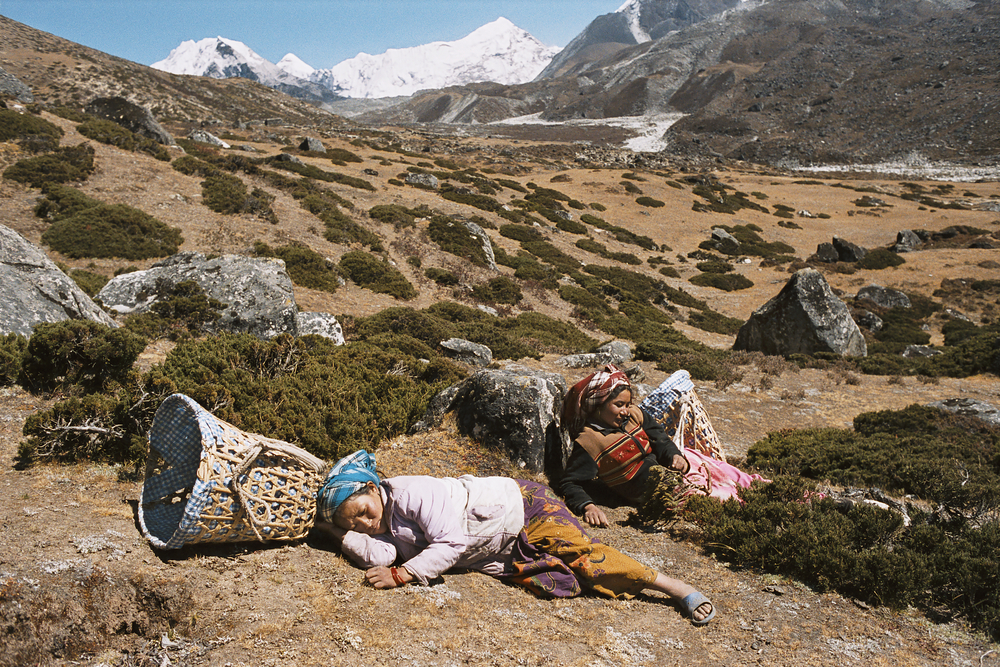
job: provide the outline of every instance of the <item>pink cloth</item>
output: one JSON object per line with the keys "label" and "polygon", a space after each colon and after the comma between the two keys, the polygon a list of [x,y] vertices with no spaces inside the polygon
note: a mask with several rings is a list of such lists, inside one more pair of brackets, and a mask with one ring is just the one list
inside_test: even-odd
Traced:
{"label": "pink cloth", "polygon": [[710,457],[697,450],[685,447],[681,452],[690,465],[690,470],[684,477],[686,482],[697,488],[689,493],[697,493],[714,497],[722,501],[732,498],[738,499],[739,489],[749,487],[753,481],[771,481],[757,474],[749,474],[725,462]]}

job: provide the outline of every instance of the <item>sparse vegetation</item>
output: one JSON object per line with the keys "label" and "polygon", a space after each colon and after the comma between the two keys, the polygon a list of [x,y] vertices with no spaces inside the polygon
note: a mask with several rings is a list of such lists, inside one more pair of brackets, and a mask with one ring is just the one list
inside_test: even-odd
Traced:
{"label": "sparse vegetation", "polygon": [[95,168],[93,147],[86,143],[73,146],[58,147],[52,152],[20,160],[2,172],[4,178],[40,188],[48,184],[59,184],[86,180]]}
{"label": "sparse vegetation", "polygon": [[368,253],[361,251],[351,251],[342,256],[339,265],[340,271],[349,279],[358,285],[374,292],[387,294],[398,299],[409,300],[417,296],[416,290],[401,272],[384,259],[380,259]]}
{"label": "sparse vegetation", "polygon": [[164,147],[152,140],[138,135],[112,121],[94,118],[90,118],[79,124],[76,128],[82,135],[99,142],[117,147],[123,150],[146,153],[161,161],[170,161],[170,156]]}
{"label": "sparse vegetation", "polygon": [[287,245],[273,249],[265,243],[259,241],[254,244],[254,254],[260,257],[277,257],[284,261],[287,272],[294,283],[303,287],[334,293],[339,285],[338,275],[334,264],[310,248],[300,245]]}

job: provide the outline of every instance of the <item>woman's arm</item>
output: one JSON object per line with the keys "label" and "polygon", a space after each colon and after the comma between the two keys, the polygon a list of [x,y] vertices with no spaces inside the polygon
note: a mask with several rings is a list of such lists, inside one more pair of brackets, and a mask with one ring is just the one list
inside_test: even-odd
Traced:
{"label": "woman's arm", "polygon": [[572,451],[559,483],[559,492],[565,499],[567,506],[576,513],[582,515],[589,524],[597,526],[608,526],[607,516],[596,505],[581,483],[592,480],[597,476],[598,470],[593,458],[578,444],[574,444]]}
{"label": "woman's arm", "polygon": [[405,568],[416,580],[425,585],[455,565],[467,547],[464,525],[464,507],[456,507],[447,486],[439,478],[421,477],[397,478],[405,488],[395,495],[394,516],[405,529],[420,531],[427,545],[403,564]]}

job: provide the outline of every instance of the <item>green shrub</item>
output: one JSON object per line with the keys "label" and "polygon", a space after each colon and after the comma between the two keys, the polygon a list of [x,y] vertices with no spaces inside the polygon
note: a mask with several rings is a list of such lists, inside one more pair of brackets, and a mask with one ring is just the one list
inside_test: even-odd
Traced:
{"label": "green shrub", "polygon": [[637,245],[647,250],[655,251],[661,249],[650,238],[642,235],[638,235],[624,228],[609,224],[599,217],[588,214],[584,214],[580,216],[580,221],[609,232],[620,242],[633,245]]}
{"label": "green shrub", "polygon": [[33,114],[21,113],[12,109],[0,108],[0,142],[5,142],[35,135],[43,135],[58,139],[62,137],[64,133],[60,127]]}
{"label": "green shrub", "polygon": [[901,265],[905,263],[905,259],[898,254],[883,248],[877,248],[867,252],[863,258],[857,262],[858,268],[872,270],[878,270]]}
{"label": "green shrub", "polygon": [[342,166],[346,165],[348,163],[362,163],[363,159],[351,151],[341,148],[331,148],[326,151],[325,155],[335,164]]}
{"label": "green shrub", "polygon": [[725,274],[734,271],[734,266],[728,261],[713,259],[696,263],[696,268],[703,273]]}
{"label": "green shrub", "polygon": [[580,317],[595,323],[599,323],[612,314],[614,310],[603,296],[598,295],[580,287],[573,285],[564,284],[559,286],[558,292],[561,299],[576,306],[575,316]]}
{"label": "green shrub", "polygon": [[564,232],[574,234],[587,234],[587,227],[579,222],[570,219],[560,218],[556,225],[557,228]]}
{"label": "green shrub", "polygon": [[382,250],[382,243],[378,236],[355,222],[339,209],[337,198],[326,192],[316,191],[305,195],[300,202],[300,206],[318,217],[325,225],[324,238],[332,243],[345,244],[358,243],[368,246],[374,251]]}
{"label": "green shrub", "polygon": [[326,171],[312,165],[300,164],[289,161],[269,159],[268,164],[274,168],[290,171],[310,179],[341,184],[355,188],[374,192],[376,188],[369,182],[363,179],[343,174]]}
{"label": "green shrub", "polygon": [[[85,458],[109,461],[141,461],[145,453],[145,437],[158,404],[170,393],[185,393],[239,429],[291,442],[326,460],[334,460],[360,448],[375,450],[382,441],[402,433],[423,415],[430,396],[465,375],[457,366],[439,356],[426,364],[406,355],[384,351],[365,342],[338,346],[316,335],[297,339],[285,334],[267,342],[245,334],[222,334],[199,341],[184,341],[171,351],[163,364],[154,367],[138,382],[114,392],[60,402],[51,410],[31,415],[23,430],[28,439],[18,451],[21,464],[42,460],[70,461]],[[65,428],[87,424],[89,429]]]}
{"label": "green shrub", "polygon": [[523,294],[519,285],[513,280],[506,276],[500,276],[490,280],[484,284],[474,286],[472,292],[474,297],[481,301],[489,303],[504,304],[515,305],[522,300]]}
{"label": "green shrub", "polygon": [[94,148],[88,144],[80,144],[76,146],[61,147],[50,153],[20,160],[4,171],[3,177],[12,180],[40,188],[47,184],[85,181],[94,170]]}
{"label": "green shrub", "polygon": [[500,226],[499,231],[500,235],[523,243],[524,242],[540,240],[544,238],[541,232],[537,229],[530,226],[519,224],[505,224]]}
{"label": "green shrub", "polygon": [[385,260],[381,260],[368,253],[361,251],[351,251],[342,256],[339,265],[342,273],[359,286],[377,293],[384,293],[398,299],[409,300],[417,297],[417,291],[401,272]]}
{"label": "green shrub", "polygon": [[[774,258],[780,255],[789,255],[795,252],[793,247],[783,242],[765,242],[759,234],[760,228],[755,225],[736,225],[731,227],[723,225],[718,225],[737,239],[740,243],[739,249],[726,254],[732,254],[760,256],[766,258]],[[715,249],[713,241],[707,241],[699,245],[706,249]]]}
{"label": "green shrub", "polygon": [[454,220],[446,216],[436,216],[429,221],[428,232],[431,239],[443,250],[469,261],[478,266],[487,266],[488,258],[483,245],[483,240],[460,221]]}
{"label": "green shrub", "polygon": [[289,276],[295,284],[304,287],[334,293],[339,286],[338,275],[335,269],[323,256],[311,249],[300,245],[287,245],[273,249],[263,242],[257,241],[254,246],[254,254],[263,257],[276,257],[283,260]]}
{"label": "green shrub", "polygon": [[688,322],[690,325],[705,331],[727,335],[735,335],[743,325],[744,321],[737,318],[732,318],[710,310],[704,311],[691,311],[689,315]]}
{"label": "green shrub", "polygon": [[459,280],[452,272],[439,268],[431,267],[424,270],[424,275],[429,279],[442,286],[453,286],[459,284]]}
{"label": "green shrub", "polygon": [[718,289],[729,292],[745,289],[752,287],[755,284],[743,275],[732,273],[725,274],[713,273],[702,273],[689,278],[689,282],[696,285]]}
{"label": "green shrub", "polygon": [[516,181],[511,180],[507,179],[497,179],[497,182],[502,186],[515,191],[522,193],[527,193],[529,192],[526,188]]}
{"label": "green shrub", "polygon": [[68,273],[69,277],[79,286],[82,291],[92,298],[106,285],[109,279],[106,276],[81,269],[74,269]]}
{"label": "green shrub", "polygon": [[654,208],[657,208],[665,206],[665,202],[646,196],[641,196],[636,199],[636,203],[642,206]]}
{"label": "green shrub", "polygon": [[394,204],[380,204],[369,209],[369,216],[374,219],[384,223],[391,224],[397,229],[404,227],[410,227],[414,225],[417,218],[425,217],[428,212],[414,209],[410,209],[400,205]]}
{"label": "green shrub", "polygon": [[209,298],[197,282],[189,280],[172,285],[157,283],[158,292],[156,299],[148,311],[130,315],[125,321],[124,326],[131,331],[148,339],[166,338],[176,341],[204,334],[213,331],[215,323],[221,318],[221,312],[228,306],[214,298]]}
{"label": "green shrub", "polygon": [[19,383],[33,392],[50,392],[59,389],[68,390],[74,387],[85,393],[93,393],[117,382],[124,382],[138,356],[145,349],[146,339],[124,328],[113,328],[88,320],[67,320],[56,323],[41,323],[36,326],[28,342],[22,361]]}
{"label": "green shrub", "polygon": [[22,359],[28,344],[28,340],[20,334],[10,333],[0,337],[0,386],[10,386],[17,382],[21,372]]}
{"label": "green shrub", "polygon": [[224,214],[230,214],[249,213],[273,223],[277,223],[277,218],[271,206],[274,196],[259,189],[255,189],[252,193],[248,192],[246,186],[240,178],[228,173],[216,172],[206,177],[202,184],[202,201],[207,207],[216,212]]}
{"label": "green shrub", "polygon": [[541,240],[527,241],[521,243],[522,248],[529,253],[537,257],[544,262],[551,265],[558,271],[564,273],[569,273],[577,270],[581,267],[579,260],[560,250],[555,246],[547,241]]}
{"label": "green shrub", "polygon": [[77,126],[77,130],[83,135],[96,141],[128,151],[146,153],[162,161],[170,161],[170,157],[165,148],[155,141],[140,136],[112,121],[94,118],[89,118]]}
{"label": "green shrub", "polygon": [[122,204],[109,205],[95,202],[73,188],[49,186],[45,191],[46,200],[36,205],[36,212],[53,218],[53,223],[42,235],[42,241],[53,249],[73,258],[121,257],[127,259],[141,259],[174,255],[183,241],[179,230],[168,226],[144,212]]}
{"label": "green shrub", "polygon": [[184,155],[173,160],[171,163],[172,168],[184,175],[205,177],[217,173],[219,169],[205,161],[197,158],[191,155]]}

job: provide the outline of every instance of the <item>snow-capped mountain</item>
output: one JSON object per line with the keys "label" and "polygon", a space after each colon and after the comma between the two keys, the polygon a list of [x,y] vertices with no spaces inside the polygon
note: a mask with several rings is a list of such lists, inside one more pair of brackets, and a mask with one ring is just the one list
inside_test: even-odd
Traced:
{"label": "snow-capped mountain", "polygon": [[505,84],[524,83],[534,78],[559,51],[559,47],[548,47],[506,19],[500,18],[451,43],[437,42],[411,48],[391,49],[380,55],[362,53],[331,68],[317,70],[289,52],[276,65],[263,58],[243,43],[221,37],[184,41],[165,59],[154,63],[152,67],[172,73],[223,78],[239,77],[248,78],[299,97],[329,101],[343,97],[374,98],[413,95],[417,90],[489,81]]}
{"label": "snow-capped mountain", "polygon": [[362,53],[331,68],[314,72],[309,78],[326,86],[341,96],[356,98],[373,98],[411,95],[419,90],[488,81],[504,84],[515,84],[530,81],[542,70],[560,49],[546,46],[502,16],[459,40],[451,42],[435,42],[411,48],[391,49],[380,55]]}
{"label": "snow-capped mountain", "polygon": [[177,48],[173,49],[167,58],[152,64],[153,68],[171,73],[219,78],[246,78],[296,97],[316,102],[331,102],[341,99],[328,89],[311,81],[306,77],[295,75],[295,71],[312,73],[313,69],[290,53],[282,61],[286,67],[279,67],[258,54],[241,42],[220,37],[208,38],[197,41],[190,40],[182,42]]}

